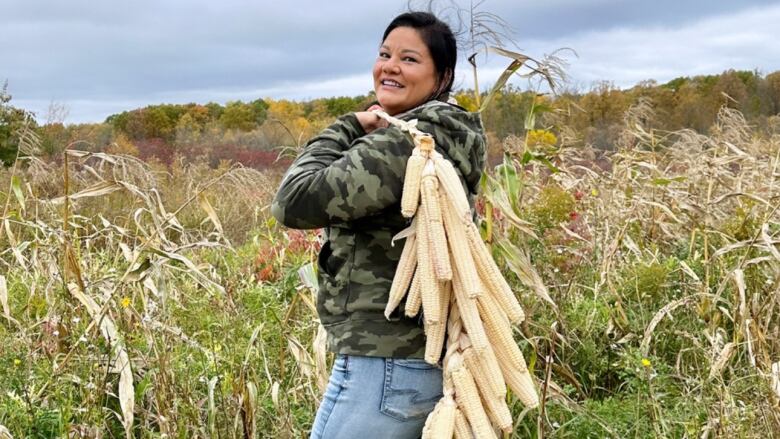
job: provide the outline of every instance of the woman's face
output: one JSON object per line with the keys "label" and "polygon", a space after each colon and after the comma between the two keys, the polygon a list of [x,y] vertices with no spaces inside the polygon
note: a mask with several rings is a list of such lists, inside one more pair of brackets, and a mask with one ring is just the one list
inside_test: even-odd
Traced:
{"label": "woman's face", "polygon": [[373,71],[374,88],[378,102],[389,115],[397,114],[412,108],[424,102],[434,91],[438,85],[435,66],[428,48],[415,28],[407,27],[399,27],[392,30],[382,44],[379,50],[379,55],[374,65]]}

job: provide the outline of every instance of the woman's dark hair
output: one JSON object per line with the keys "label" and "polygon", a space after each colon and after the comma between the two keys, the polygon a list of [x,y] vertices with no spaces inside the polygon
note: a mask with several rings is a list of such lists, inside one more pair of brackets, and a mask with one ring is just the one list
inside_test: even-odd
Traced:
{"label": "woman's dark hair", "polygon": [[400,15],[393,19],[386,29],[383,36],[382,41],[397,27],[409,27],[417,30],[429,50],[432,57],[437,74],[438,88],[431,97],[431,99],[439,99],[442,95],[450,92],[454,81],[454,75],[457,58],[457,46],[455,37],[449,26],[434,15],[427,12],[408,12]]}

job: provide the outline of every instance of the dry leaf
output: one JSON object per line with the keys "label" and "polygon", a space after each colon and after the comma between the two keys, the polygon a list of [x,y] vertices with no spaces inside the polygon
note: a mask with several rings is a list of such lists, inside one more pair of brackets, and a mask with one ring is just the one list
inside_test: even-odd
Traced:
{"label": "dry leaf", "polygon": [[111,372],[120,374],[118,389],[118,394],[122,416],[122,421],[127,437],[131,439],[134,416],[134,389],[132,372],[128,354],[123,344],[120,340],[119,334],[113,321],[109,316],[101,312],[101,308],[95,300],[85,294],[76,283],[71,282],[66,286],[69,291],[87,310],[95,323],[99,325],[102,334],[108,341],[116,355]]}
{"label": "dry leaf", "polygon": [[2,306],[5,317],[11,320],[10,310],[8,302],[8,293],[6,279],[4,275],[0,275],[0,303]]}
{"label": "dry leaf", "polygon": [[[112,181],[104,181],[96,184],[68,197],[71,200],[82,198],[92,197],[105,195],[114,192],[123,188],[123,186],[116,182]],[[48,201],[53,204],[61,204],[66,198],[63,196]]]}
{"label": "dry leaf", "polygon": [[713,363],[709,374],[709,378],[712,379],[719,375],[731,357],[734,351],[736,344],[732,342],[728,342],[722,349],[717,358]]}

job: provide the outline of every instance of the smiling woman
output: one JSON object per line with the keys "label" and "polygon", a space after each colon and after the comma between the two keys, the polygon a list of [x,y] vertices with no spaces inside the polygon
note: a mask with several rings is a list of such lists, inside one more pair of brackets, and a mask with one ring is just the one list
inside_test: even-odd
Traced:
{"label": "smiling woman", "polygon": [[[328,334],[328,349],[337,354],[330,380],[312,428],[311,438],[419,438],[427,416],[442,395],[442,371],[437,365],[424,362],[426,339],[421,318],[412,313],[404,314],[405,302],[386,319],[383,312],[405,240],[393,244],[393,237],[409,225],[401,214],[400,203],[406,166],[414,145],[404,132],[381,121],[373,112],[365,111],[344,115],[308,143],[284,177],[271,209],[280,222],[292,228],[323,228],[324,242],[318,258],[319,289],[316,303],[319,317]],[[449,27],[430,13],[414,12],[397,16],[384,32],[372,74],[379,108],[402,120],[417,119],[417,128],[434,136],[437,151],[453,163],[473,199],[484,166],[485,138],[479,115],[445,101],[450,90],[457,57],[456,41]]]}
{"label": "smiling woman", "polygon": [[407,106],[425,102],[436,88],[437,78],[435,74],[436,70],[430,53],[417,30],[407,27],[400,27],[393,30],[384,41],[380,49],[379,55],[373,69],[374,86],[378,102],[385,111],[392,115],[405,110]]}

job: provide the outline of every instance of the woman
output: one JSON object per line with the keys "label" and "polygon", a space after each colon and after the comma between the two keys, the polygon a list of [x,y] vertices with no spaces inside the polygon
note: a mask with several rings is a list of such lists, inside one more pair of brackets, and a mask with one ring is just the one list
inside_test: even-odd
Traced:
{"label": "woman", "polygon": [[[419,438],[426,417],[441,396],[442,386],[441,369],[424,362],[425,337],[420,319],[406,317],[398,310],[387,320],[383,314],[389,291],[404,241],[390,242],[393,236],[409,225],[399,212],[406,163],[413,148],[410,138],[398,128],[390,127],[374,113],[366,111],[346,114],[310,141],[285,175],[272,206],[272,214],[286,226],[294,228],[324,228],[326,239],[318,258],[319,289],[317,303],[319,317],[328,334],[328,349],[337,354],[329,384],[317,413],[311,434],[311,438]],[[387,113],[404,120],[418,119],[417,128],[434,136],[437,150],[453,162],[470,194],[475,195],[484,162],[485,140],[479,115],[445,102],[453,83],[457,52],[455,40],[449,27],[430,13],[414,12],[397,16],[386,29],[373,70],[374,87],[378,104]]]}

